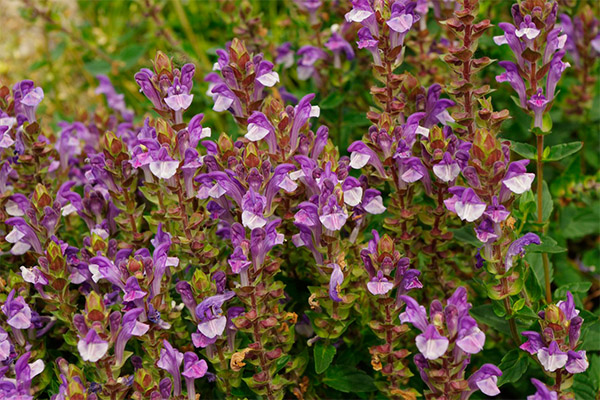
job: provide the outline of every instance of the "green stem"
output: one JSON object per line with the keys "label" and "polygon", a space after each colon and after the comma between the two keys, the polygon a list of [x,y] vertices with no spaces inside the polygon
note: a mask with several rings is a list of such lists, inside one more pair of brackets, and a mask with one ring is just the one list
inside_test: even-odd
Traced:
{"label": "green stem", "polygon": [[[538,205],[537,210],[537,222],[540,226],[540,231],[543,231],[542,223],[544,222],[542,213],[543,207],[543,165],[544,137],[543,135],[537,135],[537,160],[536,164],[537,174],[537,201]],[[544,272],[546,296],[546,301],[548,304],[552,303],[551,279],[550,275],[548,254],[542,253]]]}

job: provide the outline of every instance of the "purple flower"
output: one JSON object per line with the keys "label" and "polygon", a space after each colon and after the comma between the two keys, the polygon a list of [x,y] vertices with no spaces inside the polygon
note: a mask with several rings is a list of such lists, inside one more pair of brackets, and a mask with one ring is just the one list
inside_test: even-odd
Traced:
{"label": "purple flower", "polygon": [[559,308],[564,314],[566,319],[571,320],[579,315],[579,311],[575,307],[574,300],[572,294],[568,291],[566,295],[566,301],[561,301],[557,304]]}
{"label": "purple flower", "polygon": [[[439,123],[446,126],[448,122],[454,122],[454,120],[446,109],[455,105],[455,102],[449,99],[440,98],[442,93],[441,85],[435,83],[428,88],[425,109],[425,120],[423,124],[424,128],[430,128]],[[417,134],[424,131],[421,129],[417,128]]]}
{"label": "purple flower", "polygon": [[530,100],[528,100],[528,104],[530,108],[534,113],[535,118],[534,119],[534,126],[541,129],[542,128],[543,118],[544,112],[549,102],[545,97],[541,88],[539,88],[536,94],[532,96]]}
{"label": "purple flower", "polygon": [[283,64],[283,68],[290,68],[294,63],[294,51],[291,49],[292,45],[290,42],[285,42],[276,48],[277,55],[275,59],[275,64]]}
{"label": "purple flower", "polygon": [[373,277],[370,282],[367,283],[367,287],[370,293],[374,295],[382,295],[386,294],[393,289],[394,283],[388,281],[388,279],[383,276],[383,272],[381,270],[377,272],[377,276]]}
{"label": "purple flower", "polygon": [[195,379],[203,377],[206,373],[208,369],[207,363],[204,359],[200,360],[196,354],[192,352],[186,352],[183,356],[184,364],[184,368],[182,374],[186,380],[186,384],[188,396],[188,400],[195,400],[195,387],[194,383]]}
{"label": "purple flower", "polygon": [[163,347],[160,353],[160,357],[156,365],[160,368],[166,370],[173,377],[174,385],[174,395],[178,397],[181,393],[181,381],[180,366],[183,361],[184,357],[183,353],[172,347],[170,343],[166,340],[163,340]]}
{"label": "purple flower", "polygon": [[445,152],[441,161],[433,166],[433,172],[441,181],[445,182],[449,182],[453,181],[457,178],[460,173],[460,167],[457,162],[452,160],[451,153]]}
{"label": "purple flower", "polygon": [[319,117],[320,113],[320,110],[318,106],[311,106],[310,102],[314,99],[315,95],[311,93],[303,97],[294,109],[294,117],[290,133],[290,145],[291,147],[290,154],[293,154],[296,150],[298,146],[300,130],[308,121],[312,117]]}
{"label": "purple flower", "polygon": [[520,349],[526,351],[530,354],[536,354],[541,348],[545,346],[542,337],[538,332],[532,331],[524,331],[520,333],[527,338],[527,341],[520,345]]}
{"label": "purple flower", "polygon": [[11,254],[16,255],[21,255],[33,248],[34,251],[40,254],[44,253],[40,242],[36,233],[22,217],[13,217],[5,220],[5,224],[14,227],[5,238],[6,242],[13,243],[11,250]]}
{"label": "purple flower", "polygon": [[123,297],[123,301],[132,302],[136,300],[143,299],[147,294],[147,292],[141,290],[137,279],[134,275],[128,278],[125,287],[125,293]]}
{"label": "purple flower", "polygon": [[123,94],[118,94],[114,88],[110,80],[107,76],[103,75],[98,75],[95,77],[99,80],[99,85],[94,92],[97,94],[101,94],[105,95],[109,107],[120,114],[125,121],[132,122],[134,114],[133,111],[127,108],[125,103]]}
{"label": "purple flower", "polygon": [[341,229],[347,221],[348,215],[345,209],[338,204],[337,196],[331,194],[328,198],[325,204],[322,209],[319,219],[325,228],[331,231],[337,231]]}
{"label": "purple flower", "polygon": [[[520,100],[520,104],[523,109],[527,109],[527,103],[526,88],[524,83],[518,71],[517,65],[512,62],[508,61],[500,61],[498,64],[506,70],[505,72],[500,75],[496,76],[496,81],[500,83],[503,82],[508,82],[517,93]],[[549,93],[548,89],[546,93]]]}
{"label": "purple flower", "polygon": [[351,153],[349,166],[354,169],[360,169],[369,164],[373,166],[377,171],[381,177],[387,177],[383,165],[380,160],[376,152],[367,146],[364,142],[360,141],[355,141],[348,147],[348,151]]}
{"label": "purple flower", "polygon": [[414,2],[396,2],[392,4],[390,19],[386,23],[390,31],[390,44],[392,48],[395,48],[403,45],[404,39],[406,35],[414,23],[418,21],[420,17],[415,11],[416,3]]}
{"label": "purple flower", "polygon": [[259,89],[260,91],[262,88],[262,86],[267,87],[272,87],[279,82],[279,76],[277,72],[273,70],[273,64],[268,61],[264,60],[259,63],[256,73],[256,78],[255,78],[258,83],[259,84],[255,86],[255,90]]}
{"label": "purple flower", "polygon": [[504,31],[504,35],[498,36],[494,36],[494,42],[498,45],[508,44],[515,56],[519,65],[523,68],[525,64],[525,61],[521,55],[524,49],[523,44],[516,35],[516,29],[514,25],[507,23],[502,22],[497,25]]}
{"label": "purple flower", "polygon": [[[511,192],[517,194],[521,194],[529,190],[533,181],[535,178],[535,174],[527,172],[526,166],[529,164],[529,160],[524,159],[511,163],[508,167],[507,171],[502,181],[503,187],[501,190],[500,197],[501,201],[505,201]],[[503,188],[506,187],[510,192]]]}
{"label": "purple flower", "polygon": [[15,104],[15,112],[20,109],[24,112],[24,114],[29,122],[32,123],[36,121],[35,113],[39,105],[44,98],[44,93],[42,87],[36,87],[26,93],[20,101],[20,108]]}
{"label": "purple flower", "polygon": [[586,355],[586,351],[582,350],[583,351],[575,351],[569,350],[567,353],[568,359],[566,365],[566,369],[568,372],[573,374],[577,373],[581,373],[587,370],[589,363]]}
{"label": "purple flower", "polygon": [[30,308],[27,304],[22,296],[15,297],[15,290],[13,289],[9,294],[5,302],[2,306],[2,311],[7,317],[7,322],[12,328],[19,329],[27,329],[31,327],[32,323],[32,313]]}
{"label": "purple flower", "polygon": [[161,147],[156,156],[152,158],[149,164],[149,168],[153,175],[160,179],[164,179],[167,180],[173,177],[177,172],[180,162],[172,158],[165,147]]}
{"label": "purple flower", "polygon": [[77,347],[81,358],[85,361],[93,362],[94,363],[102,358],[107,352],[109,346],[108,342],[101,339],[98,335],[95,329],[89,329],[87,335],[83,338],[79,340]]}
{"label": "purple flower", "polygon": [[553,58],[550,62],[550,67],[547,78],[546,83],[546,94],[548,98],[548,101],[552,101],[554,99],[555,91],[557,85],[563,73],[570,64],[562,61],[562,57],[565,55],[565,50],[561,50],[554,54]]}
{"label": "purple flower", "polygon": [[484,215],[491,219],[494,223],[498,223],[504,221],[510,214],[503,205],[499,204],[497,196],[492,196],[492,205],[489,205],[484,213]]}
{"label": "purple flower", "polygon": [[135,308],[125,313],[122,320],[122,325],[114,345],[114,352],[117,365],[120,365],[123,360],[123,355],[125,347],[129,339],[133,336],[143,336],[149,329],[149,325],[138,321],[138,317],[144,312],[144,308]]}
{"label": "purple flower", "polygon": [[407,322],[412,324],[423,332],[427,329],[428,325],[427,315],[425,307],[418,304],[417,301],[410,297],[405,295],[399,297],[400,299],[406,303],[406,308],[404,312],[399,315],[401,323],[407,323]]}
{"label": "purple flower", "polygon": [[561,351],[556,341],[552,341],[549,347],[544,347],[538,350],[537,355],[540,362],[546,371],[553,372],[558,369],[564,367],[567,362],[568,358],[567,354]]}
{"label": "purple flower", "polygon": [[507,272],[513,265],[513,257],[519,255],[517,256],[522,256],[525,251],[525,246],[532,244],[541,244],[539,237],[533,233],[527,233],[518,239],[512,242],[507,251],[505,261],[505,267]]}
{"label": "purple flower", "polygon": [[374,64],[380,66],[382,65],[381,58],[378,47],[379,41],[374,39],[368,27],[362,27],[358,32],[358,39],[357,44],[359,49],[367,49],[372,55]]}
{"label": "purple flower", "polygon": [[526,15],[523,20],[519,25],[519,29],[516,29],[515,32],[516,37],[520,38],[524,38],[524,39],[528,44],[540,34],[540,30],[536,28],[535,24],[532,20],[530,15]]}
{"label": "purple flower", "polygon": [[428,325],[424,333],[417,336],[415,340],[417,348],[424,357],[429,360],[434,360],[444,355],[449,345],[449,340],[445,337],[439,334],[436,327],[433,325]]}
{"label": "purple flower", "polygon": [[301,57],[298,63],[298,79],[303,80],[307,80],[316,73],[315,63],[319,60],[327,58],[327,53],[321,49],[317,47],[307,45],[302,47],[297,51],[297,55]]}
{"label": "purple flower", "polygon": [[202,344],[214,343],[215,339],[222,334],[225,329],[227,320],[226,316],[222,315],[222,307],[224,303],[235,296],[235,292],[229,291],[222,294],[209,297],[203,300],[196,308],[195,312],[199,322],[198,325],[198,333],[192,335],[196,347],[206,347]]}
{"label": "purple flower", "polygon": [[453,196],[452,198],[444,200],[444,203],[449,210],[455,212],[461,220],[465,220],[469,222],[473,222],[482,216],[488,206],[475,194],[472,188],[466,188],[455,186],[449,189],[449,191]]}
{"label": "purple flower", "polygon": [[332,300],[336,302],[341,302],[344,300],[340,296],[341,286],[344,280],[344,275],[339,265],[337,264],[329,264],[329,267],[333,268],[330,279],[329,288],[329,295]]}
{"label": "purple flower", "polygon": [[471,390],[476,390],[478,389],[485,394],[489,396],[497,396],[500,392],[497,385],[498,377],[502,375],[501,369],[492,364],[485,364],[468,378],[468,383]]}
{"label": "purple flower", "polygon": [[364,210],[370,214],[376,215],[383,213],[386,209],[383,203],[383,199],[380,192],[378,190],[369,188],[365,191],[361,206]]}
{"label": "purple flower", "polygon": [[475,228],[476,235],[479,240],[483,243],[494,242],[498,237],[495,231],[495,226],[494,222],[490,219],[485,216],[480,224],[480,225]]}
{"label": "purple flower", "polygon": [[372,35],[378,35],[378,30],[377,23],[375,17],[375,13],[368,0],[352,0],[352,8],[349,12],[345,14],[345,18],[348,23],[357,22],[369,29]]}
{"label": "purple flower", "polygon": [[476,354],[482,350],[485,342],[485,334],[479,329],[475,320],[470,317],[465,317],[461,319],[456,344],[460,349],[469,354]]}
{"label": "purple flower", "polygon": [[256,111],[248,118],[248,128],[247,132],[244,136],[250,141],[255,142],[261,140],[270,134],[274,136],[270,140],[271,142],[275,141],[275,129],[271,123],[263,113]]}
{"label": "purple flower", "polygon": [[249,229],[261,228],[265,226],[268,221],[262,216],[266,206],[266,198],[255,192],[251,189],[244,195],[242,202],[242,224]]}
{"label": "purple flower", "polygon": [[248,260],[247,256],[244,252],[244,249],[240,246],[236,246],[231,256],[229,257],[228,262],[231,267],[233,273],[238,274],[242,271],[250,266],[252,262]]}
{"label": "purple flower", "polygon": [[351,60],[354,59],[354,52],[351,45],[337,32],[333,32],[329,40],[325,43],[325,47],[332,51],[334,55],[334,68],[341,68],[340,54],[343,52],[345,55],[347,60]]}
{"label": "purple flower", "polygon": [[547,388],[545,384],[538,380],[532,377],[531,381],[536,388],[536,393],[527,397],[527,400],[558,400],[557,392],[551,391]]}
{"label": "purple flower", "polygon": [[159,91],[154,85],[152,78],[154,77],[154,73],[148,69],[144,68],[134,75],[136,82],[140,87],[140,90],[152,103],[154,107],[158,110],[164,110],[161,96]]}

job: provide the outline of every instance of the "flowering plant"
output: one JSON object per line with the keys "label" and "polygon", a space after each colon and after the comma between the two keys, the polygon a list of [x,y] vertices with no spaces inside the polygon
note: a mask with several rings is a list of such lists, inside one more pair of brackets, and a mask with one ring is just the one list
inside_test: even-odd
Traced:
{"label": "flowering plant", "polygon": [[[512,5],[481,0],[354,0],[350,2],[294,1],[289,12],[272,5],[267,19],[263,2],[223,2],[224,11],[240,8],[223,30],[231,41],[215,37],[208,52],[201,46],[191,25],[200,12],[215,11],[214,6],[173,1],[174,13],[148,0],[146,14],[157,26],[151,61],[123,63],[57,20],[50,10],[25,0],[23,13],[43,20],[110,65],[93,79],[98,104],[64,122],[52,87],[23,78],[0,88],[0,254],[5,266],[0,275],[0,399],[139,399],[256,398],[467,399],[471,398],[592,399],[598,390],[598,223],[598,161],[591,148],[599,139],[584,128],[599,122],[591,111],[600,98],[592,91],[600,51],[598,25],[587,4],[570,6],[553,0],[524,0]],[[182,29],[188,37],[184,47],[173,36]],[[119,69],[139,68],[121,81]],[[582,89],[579,102],[569,91],[570,86]]]}

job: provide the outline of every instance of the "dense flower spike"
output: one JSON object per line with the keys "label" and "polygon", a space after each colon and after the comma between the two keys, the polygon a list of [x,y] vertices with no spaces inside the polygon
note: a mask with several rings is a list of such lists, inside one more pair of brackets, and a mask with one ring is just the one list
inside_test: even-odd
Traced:
{"label": "dense flower spike", "polygon": [[489,396],[495,396],[500,394],[497,383],[498,377],[503,374],[497,367],[491,364],[485,364],[468,378],[468,387],[463,387],[459,382],[464,379],[465,367],[470,361],[470,354],[475,354],[482,351],[485,340],[485,334],[478,328],[477,323],[469,314],[471,304],[467,302],[467,293],[465,287],[460,287],[447,299],[445,308],[438,300],[432,301],[428,318],[426,309],[409,296],[403,295],[399,298],[407,304],[405,310],[400,316],[400,320],[404,323],[410,323],[423,332],[415,338],[416,345],[420,353],[415,356],[415,363],[419,369],[420,373],[432,394],[458,396],[455,398],[467,398],[474,392],[478,390]]}

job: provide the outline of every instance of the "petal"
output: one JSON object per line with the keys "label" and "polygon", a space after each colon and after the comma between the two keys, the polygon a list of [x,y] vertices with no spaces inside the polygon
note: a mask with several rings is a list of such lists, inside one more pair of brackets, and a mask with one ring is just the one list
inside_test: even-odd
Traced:
{"label": "petal", "polygon": [[153,174],[157,177],[163,179],[169,179],[174,176],[177,171],[179,165],[179,161],[155,161],[150,163],[150,169]]}
{"label": "petal", "polygon": [[220,316],[220,317],[203,322],[198,325],[198,330],[205,336],[210,339],[214,338],[222,334],[226,326],[227,318],[224,316]]}
{"label": "petal", "polygon": [[265,226],[268,221],[260,215],[256,214],[249,211],[243,211],[242,216],[242,224],[246,227],[250,229],[261,228]]}
{"label": "petal", "polygon": [[269,130],[254,123],[250,123],[248,126],[248,131],[245,135],[244,137],[253,142],[263,139],[269,132]]}
{"label": "petal", "polygon": [[497,385],[497,380],[498,380],[497,376],[491,376],[487,378],[482,380],[481,380],[476,383],[478,388],[485,394],[489,396],[494,396],[499,395],[500,391]]}
{"label": "petal", "polygon": [[225,111],[230,108],[230,107],[233,103],[234,100],[228,97],[221,95],[217,94],[216,96],[215,94],[215,103],[213,106],[213,110],[219,112]]}
{"label": "petal", "polygon": [[513,177],[509,179],[503,180],[504,185],[514,193],[517,194],[521,194],[529,190],[533,181],[535,178],[535,174],[531,173],[525,173]]}
{"label": "petal", "polygon": [[359,23],[366,19],[372,15],[374,13],[368,10],[352,9],[351,11],[345,14],[345,18],[347,22],[359,22]]}
{"label": "petal", "polygon": [[448,339],[443,337],[440,338],[426,339],[425,334],[421,334],[416,337],[416,343],[417,347],[421,353],[425,358],[430,360],[434,360],[442,356],[446,351],[448,347],[449,343]]}
{"label": "petal", "polygon": [[357,152],[353,152],[351,155],[350,159],[350,167],[354,169],[360,169],[364,167],[369,161],[370,160],[370,156],[369,155]]}
{"label": "petal", "polygon": [[347,219],[347,214],[343,212],[337,212],[318,217],[324,227],[332,231],[336,231],[341,229],[345,223]]}
{"label": "petal", "polygon": [[279,76],[277,72],[273,71],[270,72],[266,74],[264,74],[257,78],[258,81],[263,85],[267,87],[271,87],[275,85],[275,84],[279,82]]}
{"label": "petal", "polygon": [[344,202],[348,205],[353,207],[357,205],[361,202],[363,193],[363,191],[362,187],[354,187],[352,188],[344,191]]}

